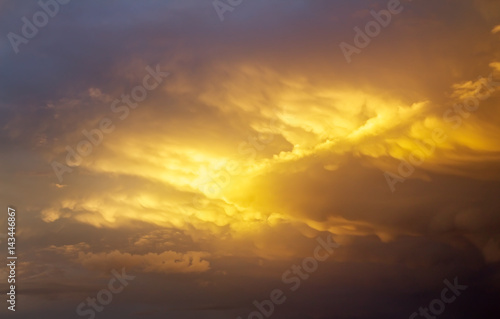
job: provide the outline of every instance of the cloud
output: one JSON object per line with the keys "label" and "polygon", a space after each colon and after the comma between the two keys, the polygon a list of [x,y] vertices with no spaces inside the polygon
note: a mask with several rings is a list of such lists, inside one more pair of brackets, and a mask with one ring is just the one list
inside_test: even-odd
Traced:
{"label": "cloud", "polygon": [[74,245],[68,245],[58,246],[52,245],[45,249],[51,251],[65,255],[70,255],[68,256],[74,255],[84,250],[89,250],[90,246],[86,243],[82,242]]}
{"label": "cloud", "polygon": [[107,271],[114,268],[123,267],[133,269],[144,272],[162,273],[166,274],[171,273],[191,273],[204,272],[210,270],[210,263],[204,259],[211,255],[205,252],[192,252],[180,253],[173,251],[167,251],[160,253],[150,253],[143,255],[124,253],[117,251],[113,251],[108,253],[100,253],[96,254],[79,252],[77,262],[81,263],[86,268],[94,270],[102,270]]}
{"label": "cloud", "polygon": [[[0,199],[18,206],[26,276],[23,282],[34,299],[47,302],[36,307],[53,310],[66,302],[75,308],[67,293],[95,293],[110,269],[126,267],[141,274],[141,284],[130,288],[130,296],[120,295],[125,313],[127,302],[150,314],[151,309],[176,318],[216,318],[241,315],[261,293],[279,286],[282,272],[311,254],[318,234],[330,233],[343,247],[301,287],[300,301],[280,310],[285,317],[358,318],[362,308],[366,317],[399,318],[415,305],[415,296],[431,301],[445,274],[461,275],[487,292],[498,288],[498,248],[500,172],[499,89],[494,87],[473,113],[456,107],[477,96],[489,75],[495,83],[500,75],[498,33],[498,2],[488,0],[403,3],[406,9],[348,65],[337,45],[342,41],[353,41],[355,26],[363,26],[370,18],[369,10],[381,10],[388,1],[245,1],[221,24],[210,1],[71,2],[17,55],[6,45],[0,46],[0,86],[0,144],[2,161]],[[123,121],[110,108],[110,104],[142,81],[145,66],[159,64],[172,75]],[[117,127],[59,183],[49,163],[55,160],[65,164],[67,150],[85,138],[81,131],[94,129],[102,117],[109,117]],[[448,137],[392,194],[382,172],[397,172],[399,164],[429,140],[437,127]],[[1,30],[19,30],[22,16],[31,16],[37,5],[1,3]],[[126,318],[130,313],[109,314]]]}

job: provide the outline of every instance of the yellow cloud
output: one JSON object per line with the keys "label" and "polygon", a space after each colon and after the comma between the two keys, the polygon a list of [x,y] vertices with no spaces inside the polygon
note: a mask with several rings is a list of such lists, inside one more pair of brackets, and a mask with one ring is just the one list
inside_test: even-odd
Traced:
{"label": "yellow cloud", "polygon": [[210,263],[203,259],[210,255],[205,252],[200,252],[190,251],[185,253],[181,253],[172,251],[167,251],[160,253],[148,253],[143,255],[124,253],[116,250],[109,253],[100,253],[96,254],[79,252],[77,262],[81,263],[84,267],[91,269],[106,270],[113,268],[119,268],[121,267],[137,269],[144,272],[165,273],[189,273],[204,272],[210,269]]}

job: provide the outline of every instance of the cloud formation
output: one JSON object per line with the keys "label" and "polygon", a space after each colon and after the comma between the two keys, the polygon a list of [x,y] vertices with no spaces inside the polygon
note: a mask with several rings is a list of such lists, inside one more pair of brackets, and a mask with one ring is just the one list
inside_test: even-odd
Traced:
{"label": "cloud formation", "polygon": [[[365,25],[372,18],[369,11],[387,9],[387,1],[244,1],[220,21],[211,1],[90,1],[69,3],[16,54],[7,41],[0,43],[0,100],[1,200],[22,212],[19,217],[19,247],[24,264],[19,278],[25,288],[19,319],[35,314],[68,316],[85,294],[95,293],[111,269],[129,268],[137,277],[108,318],[207,318],[236,317],[252,310],[252,300],[268,298],[268,291],[280,286],[282,272],[311,254],[316,236],[329,233],[342,247],[303,284],[294,299],[274,315],[278,318],[399,318],[408,316],[442,289],[442,280],[457,276],[472,288],[444,314],[456,318],[488,314],[496,307],[481,300],[499,297],[500,161],[500,56],[499,35],[500,3],[491,0],[425,1],[401,1],[405,9],[348,64],[338,44],[353,39],[353,27]],[[108,117],[116,127],[59,181],[50,163],[65,163],[69,147],[76,150],[79,142],[87,138],[83,132],[98,128],[101,120]],[[114,112],[110,105],[143,81],[146,66],[157,66],[171,74],[136,107],[126,108],[130,113]],[[39,8],[35,2],[0,1],[0,29],[20,31],[23,16],[31,17]],[[399,176],[393,192],[384,172]],[[443,139],[437,142],[436,129]]]}

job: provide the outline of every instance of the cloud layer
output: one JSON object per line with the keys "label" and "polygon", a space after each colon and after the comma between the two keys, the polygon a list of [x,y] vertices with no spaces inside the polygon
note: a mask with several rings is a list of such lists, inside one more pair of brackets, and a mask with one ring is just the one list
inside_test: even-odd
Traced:
{"label": "cloud layer", "polygon": [[[354,43],[355,27],[363,28],[373,18],[369,11],[387,9],[387,1],[245,1],[220,20],[210,1],[89,1],[68,3],[16,54],[6,36],[0,46],[0,125],[1,169],[0,199],[19,210],[19,249],[23,264],[18,277],[25,290],[19,293],[20,319],[36,314],[66,317],[73,314],[79,301],[98,291],[112,269],[124,268],[138,277],[113,303],[105,318],[236,318],[254,310],[252,301],[268,298],[271,290],[282,287],[281,273],[312,254],[317,236],[329,233],[341,246],[273,316],[277,318],[402,318],[428,303],[442,290],[443,280],[457,277],[471,288],[442,317],[461,318],[498,311],[490,301],[500,296],[500,223],[498,193],[500,189],[500,45],[500,3],[488,0],[433,1],[402,1],[403,10],[348,64],[338,44],[342,42]],[[30,19],[40,8],[36,2],[0,1],[1,30],[22,34],[23,15]],[[148,72],[157,65],[170,74],[136,106],[127,103]],[[68,165],[68,148],[78,153],[79,143],[88,139],[91,149],[78,165]],[[95,132],[106,118],[115,128],[95,144],[81,131]],[[54,161],[67,166],[60,181],[54,171]],[[2,271],[0,288],[5,286],[7,273]]]}

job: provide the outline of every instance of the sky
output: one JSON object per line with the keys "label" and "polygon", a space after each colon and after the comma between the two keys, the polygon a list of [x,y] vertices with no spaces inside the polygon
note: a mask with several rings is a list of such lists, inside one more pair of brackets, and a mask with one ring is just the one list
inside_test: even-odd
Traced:
{"label": "sky", "polygon": [[[24,1],[4,0],[0,2],[0,256],[7,265],[8,207],[16,210],[16,253],[15,312],[6,301],[0,309],[1,318],[58,318],[295,319],[498,318],[500,291],[500,4],[498,0],[309,0],[222,0]],[[9,266],[0,267],[0,289],[5,299],[10,298]]]}

